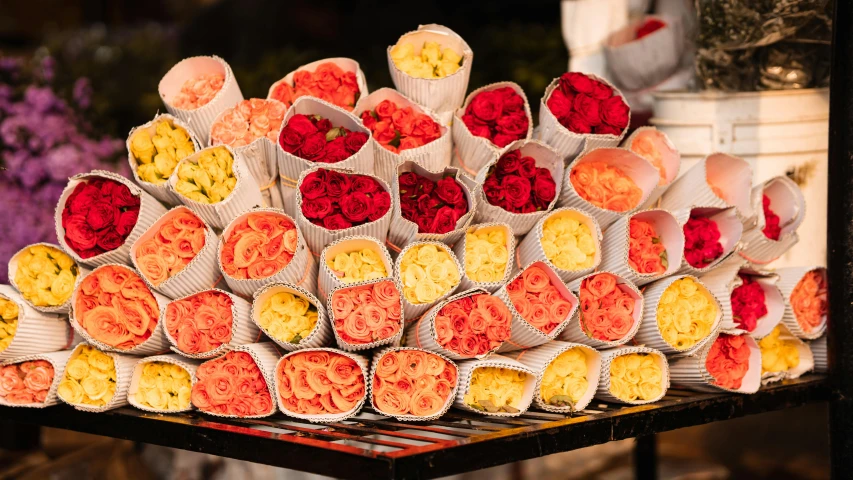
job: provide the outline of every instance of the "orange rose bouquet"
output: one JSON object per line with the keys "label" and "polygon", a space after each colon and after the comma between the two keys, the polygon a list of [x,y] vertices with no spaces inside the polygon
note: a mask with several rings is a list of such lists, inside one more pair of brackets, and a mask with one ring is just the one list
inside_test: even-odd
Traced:
{"label": "orange rose bouquet", "polygon": [[[739,335],[720,334],[712,344],[706,356],[705,367],[714,380],[713,384],[729,390],[739,391],[743,385],[744,379],[750,367],[751,348],[747,341],[750,337]],[[753,339],[751,342],[757,350]],[[758,386],[757,380],[754,386]]]}
{"label": "orange rose bouquet", "polygon": [[458,369],[452,361],[438,354],[413,348],[402,347],[389,349],[378,352],[374,355],[371,378],[371,403],[374,409],[381,414],[393,416],[399,420],[428,420],[438,418],[448,410],[456,395],[457,387]]}
{"label": "orange rose bouquet", "polygon": [[191,358],[211,358],[220,354],[230,345],[238,345],[256,342],[261,337],[258,328],[249,320],[250,304],[241,298],[218,289],[210,289],[168,302],[165,310],[164,319],[165,335],[174,348],[180,353]]}
{"label": "orange rose bouquet", "polygon": [[303,66],[292,72],[271,86],[267,98],[279,101],[287,107],[291,106],[296,99],[305,96],[315,97],[349,111],[353,110],[361,97],[367,94],[366,81],[358,63],[348,58],[333,58],[314,62]]}
{"label": "orange rose bouquet", "polygon": [[560,339],[596,346],[618,346],[630,340],[636,332],[642,316],[643,302],[638,290],[626,280],[609,272],[600,272],[584,277],[579,283],[579,332],[577,328],[566,329]]}
{"label": "orange rose bouquet", "polygon": [[659,181],[645,205],[650,205],[659,198],[666,188],[674,182],[680,170],[681,156],[666,134],[652,127],[640,127],[625,140],[622,146],[630,150],[650,162],[659,171]]}
{"label": "orange rose bouquet", "polygon": [[667,211],[658,209],[650,209],[623,217],[609,227],[602,243],[602,257],[601,270],[612,271],[629,280],[637,286],[641,286],[663,277],[674,273],[680,268],[685,242],[681,227],[676,216]]}
{"label": "orange rose bouquet", "polygon": [[756,340],[748,334],[738,334],[720,333],[702,347],[696,355],[675,357],[671,360],[670,373],[672,383],[698,391],[711,392],[725,391],[749,394],[757,392],[761,384],[762,366],[762,356],[760,348]]}
{"label": "orange rose bouquet", "polygon": [[345,350],[362,350],[392,343],[400,337],[404,323],[400,288],[394,280],[383,279],[349,286],[340,287],[330,292],[328,304],[336,339],[339,347]]}
{"label": "orange rose bouquet", "polygon": [[826,329],[828,314],[828,284],[825,267],[788,267],[775,270],[780,278],[778,285],[785,301],[785,310],[782,321],[795,336],[805,339],[814,339],[820,337]]}
{"label": "orange rose bouquet", "polygon": [[224,355],[204,362],[196,369],[191,394],[192,405],[205,412],[220,416],[242,418],[259,418],[272,415],[275,411],[273,380],[271,373],[279,356],[275,347],[270,343],[238,346]]}
{"label": "orange rose bouquet", "polygon": [[72,351],[68,350],[46,354],[39,354],[21,357],[0,367],[0,405],[40,408],[57,404],[56,389],[60,380],[62,371]]}
{"label": "orange rose bouquet", "polygon": [[616,166],[610,166],[602,162],[588,162],[579,164],[571,169],[570,176],[570,182],[580,197],[596,207],[617,212],[625,212],[639,206],[643,193],[633,180],[620,168]]}

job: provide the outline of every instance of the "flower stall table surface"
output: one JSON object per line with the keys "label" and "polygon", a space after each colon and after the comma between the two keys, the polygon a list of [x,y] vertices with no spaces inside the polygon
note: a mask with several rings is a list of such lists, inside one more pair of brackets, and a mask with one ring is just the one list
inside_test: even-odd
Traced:
{"label": "flower stall table surface", "polygon": [[532,411],[515,418],[489,418],[453,409],[436,421],[403,423],[377,414],[367,407],[354,418],[326,425],[316,425],[278,415],[265,419],[227,419],[192,412],[168,415],[148,413],[128,407],[97,414],[76,411],[63,404],[39,410],[0,407],[0,424],[21,423],[59,428],[212,454],[341,478],[390,479],[433,478],[470,471],[623,439],[829,400],[830,392],[825,376],[808,375],[768,386],[753,395],[705,394],[673,389],[658,403],[640,406],[607,405],[595,399],[587,409],[572,416]]}

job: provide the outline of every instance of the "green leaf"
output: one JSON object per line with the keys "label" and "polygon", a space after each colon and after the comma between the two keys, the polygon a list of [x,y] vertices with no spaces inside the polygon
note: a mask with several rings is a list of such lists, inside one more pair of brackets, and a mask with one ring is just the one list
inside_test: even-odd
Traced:
{"label": "green leaf", "polygon": [[290,341],[290,343],[294,344],[298,344],[303,339],[300,334],[296,334]]}
{"label": "green leaf", "polygon": [[379,120],[379,118],[375,111],[370,111],[369,113],[371,117],[372,117],[377,120]]}
{"label": "green leaf", "polygon": [[469,403],[468,406],[477,410],[481,411],[485,411],[485,408],[476,403]]}
{"label": "green leaf", "polygon": [[396,148],[400,147],[401,136],[400,132],[396,130],[395,131],[395,138],[388,142],[388,144]]}
{"label": "green leaf", "polygon": [[652,243],[655,244],[661,243],[659,237],[652,237]]}
{"label": "green leaf", "polygon": [[574,407],[574,404],[569,396],[563,395],[555,395],[548,399],[547,403],[550,405],[563,407],[568,406]]}
{"label": "green leaf", "polygon": [[337,127],[331,129],[327,132],[325,137],[327,142],[330,142],[336,138],[345,134],[343,127]]}
{"label": "green leaf", "polygon": [[662,264],[665,267],[663,268],[668,268],[668,255],[666,251],[664,251],[658,256],[660,256]]}

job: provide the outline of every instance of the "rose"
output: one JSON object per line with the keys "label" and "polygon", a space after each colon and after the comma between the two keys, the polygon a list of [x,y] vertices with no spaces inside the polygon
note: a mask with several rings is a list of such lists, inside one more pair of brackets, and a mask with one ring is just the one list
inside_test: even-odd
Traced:
{"label": "rose", "polygon": [[572,110],[572,104],[574,95],[572,94],[567,95],[562,89],[554,89],[546,104],[549,109],[556,118],[560,119],[568,115]]}
{"label": "rose", "polygon": [[372,194],[379,191],[380,187],[377,181],[369,177],[365,176],[357,176],[352,180],[351,187],[352,192],[360,192],[366,194]]}
{"label": "rose", "polygon": [[593,127],[599,125],[602,121],[600,113],[600,106],[597,100],[585,94],[580,94],[575,96],[573,102],[573,109],[575,113],[580,115],[587,124]]}
{"label": "rose", "polygon": [[340,205],[343,216],[348,220],[353,223],[361,222],[367,219],[371,212],[370,198],[362,192],[353,192],[341,199]]}
{"label": "rose", "polygon": [[471,134],[477,137],[485,138],[491,140],[492,138],[492,134],[490,128],[486,125],[474,123],[474,115],[466,115],[462,117],[463,123],[467,126]]}
{"label": "rose", "polygon": [[588,134],[592,132],[592,127],[582,115],[576,112],[572,112],[566,116],[560,119],[560,124],[562,125],[572,132],[582,134]]}
{"label": "rose", "polygon": [[525,156],[520,159],[519,164],[518,173],[521,177],[529,179],[535,176],[537,171],[536,163],[534,158],[529,156]]}
{"label": "rose", "polygon": [[515,114],[505,115],[497,119],[497,131],[502,134],[517,137],[521,137],[525,136],[528,129],[529,123],[526,113],[520,112]]}
{"label": "rose", "polygon": [[372,222],[381,219],[388,211],[391,204],[391,198],[389,192],[381,191],[373,196],[373,211],[368,215],[368,220]]}
{"label": "rose", "polygon": [[77,248],[74,250],[89,250],[96,246],[98,240],[95,232],[87,222],[86,217],[82,215],[72,215],[66,218],[63,214],[63,226],[65,229],[65,234],[66,240],[72,241]]}
{"label": "rose", "polygon": [[374,402],[378,410],[384,413],[394,415],[401,415],[406,413],[409,409],[410,397],[399,391],[394,389],[389,388],[379,392],[374,392]]}
{"label": "rose", "polygon": [[352,153],[358,152],[367,141],[369,137],[366,133],[362,132],[351,132],[344,137],[344,143],[348,151]]}
{"label": "rose", "polygon": [[352,227],[352,223],[347,220],[343,215],[339,214],[328,216],[323,219],[323,225],[326,229],[331,230],[340,230]]}
{"label": "rose", "polygon": [[88,211],[90,207],[100,196],[100,189],[92,184],[82,182],[77,184],[71,195],[67,198],[67,204],[71,214],[81,214],[85,215]]}
{"label": "rose", "polygon": [[453,205],[464,201],[464,196],[462,188],[453,177],[444,177],[436,183],[436,193],[439,198],[446,203]]}
{"label": "rose", "polygon": [[318,199],[326,194],[326,170],[316,170],[316,171],[309,173],[303,180],[300,186],[300,192],[304,199]]}
{"label": "rose", "polygon": [[304,138],[304,141],[298,151],[301,157],[310,160],[316,157],[320,157],[326,146],[326,140],[325,135],[319,132],[316,132]]}
{"label": "rose", "polygon": [[493,91],[485,91],[475,96],[472,100],[470,106],[470,112],[478,119],[484,122],[493,122],[499,118],[503,109],[503,96]]}
{"label": "rose", "polygon": [[322,219],[329,215],[335,210],[331,200],[325,196],[311,200],[304,200],[302,206],[302,213],[309,219]]}
{"label": "rose", "polygon": [[303,137],[306,137],[318,131],[318,129],[310,119],[306,116],[297,114],[290,118],[286,127],[296,133]]}
{"label": "rose", "polygon": [[620,96],[614,96],[602,101],[600,105],[600,119],[606,124],[622,129],[627,128],[630,109]]}
{"label": "rose", "polygon": [[509,205],[519,208],[529,201],[531,187],[529,181],[517,175],[510,175],[503,178],[501,182],[501,188],[503,189],[506,200]]}
{"label": "rose", "polygon": [[575,92],[590,94],[594,91],[593,79],[581,73],[572,72],[562,74],[559,80],[560,89],[567,94]]}

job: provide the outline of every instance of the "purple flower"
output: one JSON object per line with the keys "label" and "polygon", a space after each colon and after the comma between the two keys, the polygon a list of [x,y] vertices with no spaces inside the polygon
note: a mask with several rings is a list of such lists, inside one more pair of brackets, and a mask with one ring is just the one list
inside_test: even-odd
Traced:
{"label": "purple flower", "polygon": [[48,56],[43,58],[40,65],[41,69],[40,74],[41,78],[46,82],[52,82],[55,76],[56,60],[52,57]]}
{"label": "purple flower", "polygon": [[76,80],[73,89],[73,99],[81,109],[87,109],[91,104],[92,88],[91,83],[88,78],[82,77]]}
{"label": "purple flower", "polygon": [[25,101],[37,112],[44,113],[57,106],[59,101],[52,91],[50,87],[38,87],[31,85],[25,90]]}

